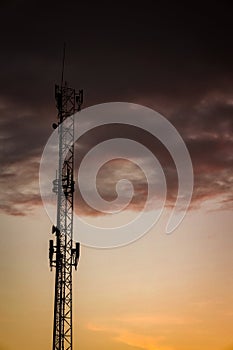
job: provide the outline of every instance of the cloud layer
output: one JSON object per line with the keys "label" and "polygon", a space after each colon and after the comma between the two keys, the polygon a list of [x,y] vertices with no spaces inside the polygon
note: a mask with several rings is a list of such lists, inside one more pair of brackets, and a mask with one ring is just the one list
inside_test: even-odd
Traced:
{"label": "cloud layer", "polygon": [[[110,101],[127,101],[149,106],[166,116],[175,126],[187,144],[194,166],[195,184],[192,207],[199,206],[203,201],[214,200],[220,208],[232,208],[232,176],[233,110],[232,67],[233,57],[231,41],[232,11],[213,5],[200,11],[195,8],[186,9],[171,5],[168,10],[162,4],[158,5],[156,13],[149,8],[145,7],[139,9],[126,5],[122,15],[117,7],[110,13],[107,5],[101,11],[97,6],[73,5],[73,12],[67,7],[53,6],[53,4],[36,3],[36,16],[33,5],[27,1],[18,1],[13,3],[7,1],[3,6],[0,25],[2,34],[8,28],[6,35],[2,39],[2,54],[0,58],[1,87],[0,104],[0,139],[1,211],[14,215],[25,215],[36,205],[41,205],[38,184],[38,175],[39,163],[43,148],[52,130],[50,126],[56,118],[53,89],[55,81],[60,75],[62,40],[69,38],[65,77],[74,85],[85,90],[85,106]],[[164,148],[147,134],[138,130],[119,127],[114,129],[100,128],[83,137],[77,146],[77,167],[85,153],[95,144],[110,137],[129,137],[142,143],[154,153],[164,168],[168,185],[167,205],[173,206],[177,191],[177,175],[172,161]],[[116,196],[115,186],[118,179],[126,176],[134,185],[135,195],[131,203],[131,209],[140,210],[146,198],[147,188],[145,178],[138,168],[121,161],[107,164],[100,172],[97,180],[100,193],[106,199],[110,201]],[[77,187],[76,192],[78,210],[84,215],[98,215],[81,200]],[[9,29],[9,17],[13,24]],[[63,29],[59,26],[63,18]],[[76,16],[80,11],[83,16]]]}

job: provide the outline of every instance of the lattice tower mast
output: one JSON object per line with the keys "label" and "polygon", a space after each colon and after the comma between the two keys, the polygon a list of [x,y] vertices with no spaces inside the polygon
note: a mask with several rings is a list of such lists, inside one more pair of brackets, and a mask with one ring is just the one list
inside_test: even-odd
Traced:
{"label": "lattice tower mast", "polygon": [[53,182],[53,190],[57,195],[57,225],[52,227],[52,232],[56,237],[54,246],[54,240],[50,240],[49,256],[51,271],[54,266],[56,271],[55,280],[54,309],[53,344],[52,350],[72,350],[72,273],[73,267],[77,268],[80,252],[80,243],[76,243],[73,248],[73,218],[74,196],[74,114],[78,111],[80,111],[83,100],[83,90],[76,91],[63,82],[65,53],[64,47],[62,76],[60,86],[55,84],[55,93],[56,105],[58,112],[58,123],[52,126],[57,129],[59,136],[59,161],[57,174],[56,178]]}

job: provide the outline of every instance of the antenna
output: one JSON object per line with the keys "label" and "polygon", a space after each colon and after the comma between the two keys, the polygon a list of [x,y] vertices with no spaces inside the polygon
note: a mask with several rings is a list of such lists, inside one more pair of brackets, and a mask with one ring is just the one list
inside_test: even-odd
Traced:
{"label": "antenna", "polygon": [[63,48],[63,52],[62,67],[61,82],[61,88],[63,85],[64,74],[65,62],[66,47],[66,43],[64,42]]}

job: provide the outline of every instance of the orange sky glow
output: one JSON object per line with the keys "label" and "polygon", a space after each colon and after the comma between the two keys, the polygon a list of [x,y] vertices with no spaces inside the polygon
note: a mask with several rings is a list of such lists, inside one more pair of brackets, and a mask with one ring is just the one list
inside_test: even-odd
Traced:
{"label": "orange sky glow", "polygon": [[[203,209],[190,211],[179,228],[171,235],[164,235],[163,230],[166,220],[166,213],[155,227],[146,235],[135,242],[124,247],[106,250],[83,247],[78,272],[74,273],[74,346],[78,349],[92,349],[149,350],[231,350],[233,345],[232,331],[233,319],[233,289],[232,268],[233,264],[232,251],[233,239],[231,233],[232,217],[229,211],[207,212]],[[5,234],[1,236],[1,312],[0,350],[31,349],[51,349],[54,273],[49,271],[48,264],[47,247],[50,229],[50,221],[41,207],[35,213],[25,217],[13,217],[1,215],[2,228]]]}

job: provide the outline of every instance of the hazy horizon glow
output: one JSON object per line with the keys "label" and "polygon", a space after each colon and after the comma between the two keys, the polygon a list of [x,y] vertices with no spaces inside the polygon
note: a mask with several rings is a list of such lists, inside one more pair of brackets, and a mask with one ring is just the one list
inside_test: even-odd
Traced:
{"label": "hazy horizon glow", "polygon": [[[75,348],[88,349],[95,347],[104,350],[111,349],[180,350],[204,348],[207,350],[229,350],[233,344],[232,331],[233,315],[232,311],[233,293],[233,282],[231,277],[232,265],[232,250],[233,238],[231,234],[232,217],[230,212],[209,212],[198,210],[189,212],[179,229],[171,236],[166,236],[163,232],[163,228],[166,223],[166,214],[159,222],[156,228],[139,240],[125,247],[106,250],[82,247],[82,253],[78,272],[74,273],[74,336]],[[0,350],[8,350],[32,348],[36,349],[51,349],[54,274],[49,271],[47,246],[51,225],[42,208],[33,215],[25,217],[13,217],[1,215],[2,226],[4,233],[1,238],[1,259],[5,273],[1,282],[1,312],[2,326],[0,332]],[[17,235],[16,227],[21,227]],[[11,337],[12,331],[16,336]]]}

